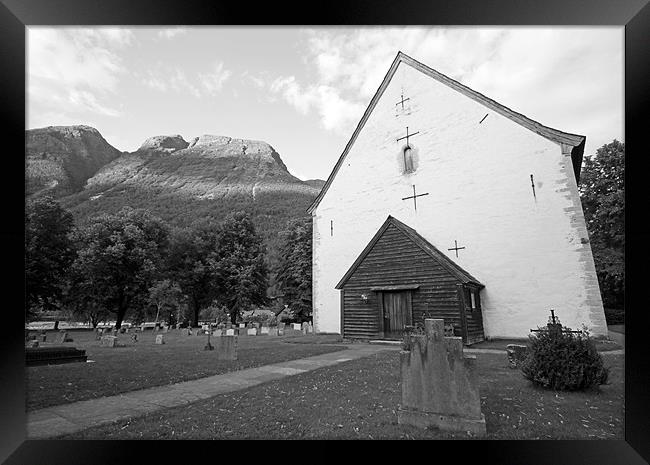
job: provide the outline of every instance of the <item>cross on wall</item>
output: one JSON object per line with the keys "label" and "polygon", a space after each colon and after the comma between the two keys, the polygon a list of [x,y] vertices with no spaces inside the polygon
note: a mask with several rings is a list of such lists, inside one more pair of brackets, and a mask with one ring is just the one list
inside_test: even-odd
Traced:
{"label": "cross on wall", "polygon": [[397,142],[401,141],[400,140],[406,139],[406,145],[409,146],[409,137],[411,137],[417,134],[419,134],[419,131],[415,132],[416,133],[409,134],[409,129],[407,125],[406,130],[406,136],[397,139]]}
{"label": "cross on wall", "polygon": [[413,195],[402,198],[402,200],[413,199],[414,203],[414,208],[416,212],[417,210],[417,205],[416,201],[417,197],[419,197],[429,195],[429,193],[417,194],[416,196],[416,188],[414,184],[413,187]]}
{"label": "cross on wall", "polygon": [[404,102],[405,102],[411,99],[409,98],[404,99],[404,96],[402,91],[401,97],[401,101],[396,103],[396,106],[401,104],[402,110],[404,109]]}
{"label": "cross on wall", "polygon": [[458,250],[465,249],[465,247],[458,247],[457,242],[455,239],[455,247],[453,248],[448,248],[448,250],[455,250],[456,256],[456,257],[460,256],[458,254]]}

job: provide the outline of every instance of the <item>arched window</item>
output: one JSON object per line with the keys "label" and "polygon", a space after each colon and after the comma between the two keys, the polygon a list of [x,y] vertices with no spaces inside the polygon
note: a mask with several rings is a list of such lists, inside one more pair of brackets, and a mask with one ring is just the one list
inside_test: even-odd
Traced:
{"label": "arched window", "polygon": [[404,149],[403,152],[403,159],[404,173],[410,173],[414,171],[413,157],[413,153],[411,147],[407,145]]}

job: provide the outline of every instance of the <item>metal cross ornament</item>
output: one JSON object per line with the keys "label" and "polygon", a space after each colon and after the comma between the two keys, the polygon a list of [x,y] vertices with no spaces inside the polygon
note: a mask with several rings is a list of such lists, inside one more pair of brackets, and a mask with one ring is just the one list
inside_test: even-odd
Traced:
{"label": "metal cross ornament", "polygon": [[457,246],[457,242],[455,239],[455,247],[453,248],[448,248],[448,250],[455,250],[456,256],[456,257],[460,256],[458,254],[458,250],[465,249],[465,247],[459,247]]}
{"label": "metal cross ornament", "polygon": [[402,108],[402,111],[404,108],[404,102],[405,102],[411,99],[409,98],[404,99],[403,92],[401,95],[401,101],[397,103],[396,102],[396,106],[401,104]]}
{"label": "metal cross ornament", "polygon": [[422,196],[429,195],[429,193],[417,194],[416,196],[416,189],[414,184],[413,187],[413,196],[410,196],[402,198],[402,200],[413,199],[414,203],[414,207],[415,211],[417,211],[417,207],[416,198]]}
{"label": "metal cross ornament", "polygon": [[408,125],[406,128],[406,136],[397,139],[397,143],[398,142],[401,140],[406,139],[406,145],[409,146],[409,137],[411,137],[419,133],[419,131],[411,134],[409,134]]}

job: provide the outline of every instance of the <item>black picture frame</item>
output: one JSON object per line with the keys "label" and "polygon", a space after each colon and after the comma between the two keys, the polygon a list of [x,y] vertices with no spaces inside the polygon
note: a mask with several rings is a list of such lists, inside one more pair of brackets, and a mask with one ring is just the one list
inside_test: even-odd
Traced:
{"label": "black picture frame", "polygon": [[[56,463],[66,464],[133,463],[146,457],[147,461],[187,460],[208,461],[214,459],[266,460],[276,455],[281,460],[312,460],[325,445],[314,443],[263,445],[258,454],[238,445],[204,441],[179,444],[169,441],[25,441],[23,317],[17,307],[24,308],[24,258],[19,249],[24,238],[24,203],[18,199],[19,184],[25,186],[16,174],[25,168],[18,154],[24,152],[25,118],[25,27],[32,25],[353,25],[454,25],[625,26],[625,140],[627,152],[626,181],[626,279],[625,441],[443,441],[399,448],[383,445],[361,445],[364,460],[387,458],[390,451],[398,459],[441,459],[501,464],[641,464],[650,462],[650,354],[645,343],[649,311],[641,302],[644,258],[650,257],[650,231],[645,216],[650,210],[650,197],[641,179],[648,171],[647,143],[642,141],[647,129],[649,107],[650,57],[649,51],[650,9],[646,0],[509,0],[489,1],[457,0],[453,2],[411,0],[395,2],[373,0],[338,2],[312,1],[298,4],[267,2],[254,6],[248,2],[144,0],[2,0],[0,7],[0,56],[4,57],[0,90],[3,120],[3,163],[8,163],[2,183],[4,216],[0,229],[4,265],[3,334],[0,340],[2,352],[0,372],[2,433],[0,437],[0,459],[9,464]],[[333,448],[332,460],[339,460],[341,452]]]}

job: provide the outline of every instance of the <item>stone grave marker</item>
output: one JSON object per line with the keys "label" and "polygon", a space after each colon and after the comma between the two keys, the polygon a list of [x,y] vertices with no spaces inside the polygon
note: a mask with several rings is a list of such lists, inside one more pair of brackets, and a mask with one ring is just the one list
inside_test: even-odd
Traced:
{"label": "stone grave marker", "polygon": [[256,336],[257,334],[257,328],[253,328],[255,327],[251,328],[248,328],[247,333],[247,335],[252,336]]}
{"label": "stone grave marker", "polygon": [[279,336],[283,336],[285,333],[285,323],[278,323],[277,330],[277,335]]}
{"label": "stone grave marker", "polygon": [[46,331],[41,331],[40,335],[41,337],[41,342],[46,342],[47,336]]}
{"label": "stone grave marker", "polygon": [[227,328],[225,334],[227,336],[235,336],[235,329],[231,328]]}
{"label": "stone grave marker", "polygon": [[518,368],[521,364],[526,358],[528,354],[528,347],[525,345],[512,344],[508,344],[506,347],[508,362],[510,368]]}
{"label": "stone grave marker", "polygon": [[118,337],[117,336],[107,335],[103,335],[101,339],[101,346],[104,347],[117,347],[117,341]]}
{"label": "stone grave marker", "polygon": [[213,336],[217,337],[221,337],[223,334],[223,329],[219,328],[213,331]]}
{"label": "stone grave marker", "polygon": [[73,342],[73,339],[70,337],[69,336],[67,331],[61,329],[59,339],[59,343],[72,342]]}
{"label": "stone grave marker", "polygon": [[239,323],[239,328],[245,328],[246,326],[246,324],[244,323]]}
{"label": "stone grave marker", "polygon": [[313,334],[314,331],[313,328],[312,322],[309,322],[308,325],[307,330],[308,334]]}
{"label": "stone grave marker", "polygon": [[265,326],[262,326],[260,329],[260,335],[269,335],[269,327]]}
{"label": "stone grave marker", "polygon": [[160,345],[165,344],[164,337],[164,335],[162,334],[157,334],[155,340],[155,344],[156,344]]}
{"label": "stone grave marker", "polygon": [[301,328],[302,334],[304,335],[308,334],[308,332],[309,324],[307,322],[303,322]]}
{"label": "stone grave marker", "polygon": [[407,335],[410,350],[403,350],[400,355],[401,371],[401,404],[398,409],[398,423],[411,425],[423,428],[433,426],[446,431],[469,432],[478,437],[486,436],[485,418],[481,410],[476,356],[463,354],[462,337],[444,337],[444,319],[425,319],[425,333],[421,335]]}
{"label": "stone grave marker", "polygon": [[293,323],[292,325],[292,329],[295,330],[300,331],[301,329],[301,325],[298,323]]}
{"label": "stone grave marker", "polygon": [[237,360],[237,340],[238,336],[232,335],[229,335],[218,338],[215,342],[217,355],[217,360]]}

